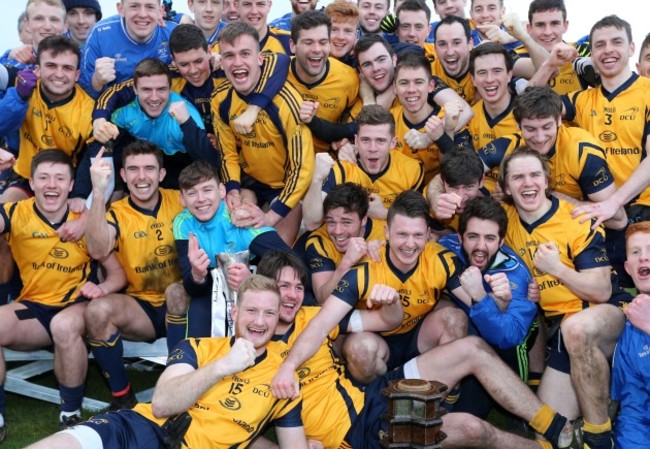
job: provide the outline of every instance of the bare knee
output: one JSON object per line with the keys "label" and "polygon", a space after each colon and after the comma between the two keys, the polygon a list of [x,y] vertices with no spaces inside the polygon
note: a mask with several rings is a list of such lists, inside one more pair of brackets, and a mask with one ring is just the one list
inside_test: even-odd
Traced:
{"label": "bare knee", "polygon": [[84,314],[85,322],[90,337],[95,338],[103,338],[101,334],[112,322],[112,317],[114,314],[114,306],[110,296],[95,299],[90,302]]}
{"label": "bare knee", "polygon": [[84,314],[84,310],[79,310],[79,313],[63,313],[61,312],[54,316],[50,324],[50,330],[54,344],[58,346],[67,344],[82,338],[86,333]]}
{"label": "bare knee", "polygon": [[442,335],[440,343],[443,344],[447,342],[467,335],[468,329],[468,319],[466,314],[462,310],[452,307],[447,307],[435,312],[441,314],[440,318],[445,330],[444,335]]}
{"label": "bare knee", "polygon": [[472,415],[464,413],[451,413],[443,417],[443,425],[441,430],[447,435],[447,439],[443,442],[453,447],[487,447],[493,433],[493,429],[490,425],[478,418]]}
{"label": "bare knee", "polygon": [[168,313],[176,315],[181,315],[186,313],[190,302],[190,298],[182,285],[178,283],[173,283],[168,286],[165,291],[165,299]]}
{"label": "bare knee", "polygon": [[369,333],[364,332],[359,334],[352,334],[347,337],[343,347],[343,354],[346,359],[350,373],[357,381],[364,383],[368,383],[378,376],[385,374],[387,369],[386,364],[388,357],[388,353],[386,345],[379,336]]}

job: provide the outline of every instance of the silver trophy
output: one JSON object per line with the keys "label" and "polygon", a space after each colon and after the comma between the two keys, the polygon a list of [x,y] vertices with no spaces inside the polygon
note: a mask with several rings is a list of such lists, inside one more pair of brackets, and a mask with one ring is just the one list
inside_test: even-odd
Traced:
{"label": "silver trophy", "polygon": [[212,316],[211,327],[211,336],[216,337],[233,336],[235,332],[232,314],[232,307],[236,304],[237,298],[237,292],[231,289],[227,282],[227,273],[228,267],[235,263],[244,263],[247,267],[249,263],[250,253],[248,250],[238,252],[230,253],[225,252],[217,254],[218,267],[212,270],[213,285],[212,292],[211,312]]}

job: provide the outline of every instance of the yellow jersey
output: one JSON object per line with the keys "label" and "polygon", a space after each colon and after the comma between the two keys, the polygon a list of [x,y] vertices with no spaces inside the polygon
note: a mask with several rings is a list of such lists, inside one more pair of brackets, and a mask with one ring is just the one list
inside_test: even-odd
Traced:
{"label": "yellow jersey", "polygon": [[[278,351],[269,344],[265,353],[257,357],[254,364],[239,373],[225,377],[210,388],[188,411],[193,420],[184,438],[183,447],[194,449],[206,448],[223,449],[245,448],[250,446],[254,439],[263,433],[269,424],[288,427],[301,427],[300,415],[301,399],[277,399],[271,394],[270,383],[283,360]],[[177,364],[188,364],[197,369],[205,366],[225,356],[230,350],[235,340],[231,338],[215,338],[189,339],[181,341],[168,358],[168,365]],[[153,417],[151,404],[141,404],[135,406],[134,411],[151,421],[161,426],[167,419]]]}
{"label": "yellow jersey", "polygon": [[[478,149],[483,147],[497,138],[515,133],[519,130],[512,111],[514,107],[515,97],[512,96],[508,107],[496,117],[490,117],[485,108],[482,99],[471,107],[475,115],[470,121],[468,125],[469,131],[474,149]],[[492,169],[486,175],[484,183],[485,187],[492,193],[498,183],[498,169]]]}
{"label": "yellow jersey", "polygon": [[[299,379],[303,401],[302,420],[307,438],[320,441],[326,449],[338,449],[343,441],[352,424],[364,407],[364,393],[353,385],[352,381],[345,375],[345,368],[342,362],[332,349],[332,343],[339,334],[338,325],[320,346],[315,354],[298,368],[297,372]],[[320,307],[311,307],[303,306],[297,313],[293,324],[285,335],[276,335],[270,345],[278,345],[283,357],[286,358],[296,339],[320,310]]]}
{"label": "yellow jersey", "polygon": [[306,193],[313,174],[315,160],[313,142],[311,132],[300,120],[299,113],[302,97],[290,83],[286,83],[270,104],[259,113],[251,132],[245,135],[237,134],[231,126],[231,122],[244,112],[248,105],[248,98],[238,94],[228,82],[219,88],[212,100],[212,106],[215,116],[222,156],[221,177],[228,191],[240,188],[242,171],[255,180],[274,189],[281,189],[278,199],[272,206],[272,210],[285,217],[291,209],[296,206]]}
{"label": "yellow jersey", "polygon": [[179,192],[175,190],[159,189],[159,201],[153,210],[145,210],[138,207],[127,197],[112,204],[107,213],[107,221],[117,230],[114,251],[126,274],[128,282],[126,294],[151,303],[155,306],[162,306],[165,301],[164,292],[169,284],[182,282],[177,251],[173,234],[173,220],[182,209]]}
{"label": "yellow jersey", "polygon": [[[355,70],[334,58],[329,57],[326,63],[326,70],[321,80],[311,84],[305,84],[297,75],[295,58],[292,59],[289,74],[287,79],[300,93],[304,101],[319,102],[319,107],[315,116],[333,123],[338,123],[357,100],[359,89],[359,79]],[[319,139],[314,138],[314,147],[316,152],[327,152],[329,148],[329,143]]]}
{"label": "yellow jersey", "polygon": [[[600,146],[598,141],[588,132],[582,129],[563,125],[559,127],[556,141],[554,145],[546,156],[551,172],[552,188],[556,191],[582,201],[587,200],[589,195],[598,192],[614,183],[614,179],[609,169],[604,151]],[[480,149],[478,153],[486,166],[497,171],[503,158],[520,146],[524,145],[524,141],[520,134],[515,134],[499,138]]]}
{"label": "yellow jersey", "polygon": [[[562,97],[566,112],[566,119],[574,121],[582,128],[588,131],[599,140],[606,153],[608,164],[614,178],[616,186],[620,187],[629,177],[647,155],[645,147],[650,128],[650,79],[634,74],[614,92],[606,92],[602,86],[566,95]],[[633,203],[650,206],[650,187],[647,187]]]}
{"label": "yellow jersey", "polygon": [[[341,261],[344,255],[337,250],[328,233],[325,224],[311,233],[305,244],[305,250],[309,268],[311,273],[321,272],[334,271]],[[368,216],[363,236],[366,241],[375,240],[384,240],[386,221],[382,220],[376,220],[369,217]]]}
{"label": "yellow jersey", "polygon": [[375,262],[366,258],[345,274],[332,293],[336,297],[359,309],[366,309],[366,301],[374,285],[381,284],[394,288],[399,293],[404,315],[402,324],[392,331],[383,332],[382,335],[404,334],[413,330],[418,323],[430,312],[439,300],[440,294],[450,280],[457,276],[457,271],[460,266],[456,255],[435,242],[428,242],[420,255],[416,266],[407,273],[402,272],[394,266],[389,257],[390,248],[388,244],[380,254],[380,262]]}
{"label": "yellow jersey", "polygon": [[383,205],[388,208],[399,193],[408,190],[422,191],[424,184],[424,172],[422,163],[395,150],[391,150],[389,154],[389,163],[383,171],[375,175],[368,175],[359,165],[345,161],[337,161],[332,168],[328,177],[323,186],[323,191],[327,193],[333,186],[347,182],[352,182],[361,186],[369,193],[376,193],[381,197]]}
{"label": "yellow jersey", "polygon": [[581,299],[555,277],[534,267],[533,259],[538,246],[543,243],[554,242],[559,250],[561,262],[568,267],[577,271],[610,265],[605,246],[603,227],[596,230],[591,229],[591,220],[581,224],[570,216],[573,205],[551,196],[551,207],[545,215],[532,224],[526,224],[520,218],[514,206],[504,205],[508,218],[508,227],[505,240],[505,244],[515,251],[524,261],[536,279],[541,291],[540,305],[547,317],[574,313],[588,307],[589,303]]}
{"label": "yellow jersey", "polygon": [[408,121],[404,115],[403,106],[401,105],[391,108],[391,113],[395,120],[395,134],[397,138],[397,143],[395,149],[409,157],[416,159],[422,162],[424,169],[424,181],[426,185],[440,170],[440,150],[438,146],[435,142],[428,147],[416,150],[412,149],[407,143],[404,138],[405,134],[412,129],[422,132],[426,132],[425,125],[429,117],[434,116],[442,117],[442,108],[436,105],[428,118],[419,123],[412,123]]}
{"label": "yellow jersey", "polygon": [[19,153],[13,168],[16,173],[26,179],[30,179],[32,158],[39,152],[46,149],[60,149],[72,158],[75,165],[79,162],[80,155],[92,133],[92,113],[94,106],[94,101],[77,83],[68,98],[55,103],[49,101],[43,96],[41,88],[41,81],[39,80],[29,101],[28,108],[24,121],[20,128],[20,134]]}
{"label": "yellow jersey", "polygon": [[78,214],[68,211],[59,225],[52,225],[37,209],[34,197],[18,202],[1,204],[0,215],[5,223],[5,233],[13,257],[19,270],[23,286],[17,301],[26,300],[53,307],[62,307],[75,302],[81,295],[78,289],[90,278],[92,258],[88,255],[85,238],[75,242],[62,241],[56,232],[61,224],[78,219]]}

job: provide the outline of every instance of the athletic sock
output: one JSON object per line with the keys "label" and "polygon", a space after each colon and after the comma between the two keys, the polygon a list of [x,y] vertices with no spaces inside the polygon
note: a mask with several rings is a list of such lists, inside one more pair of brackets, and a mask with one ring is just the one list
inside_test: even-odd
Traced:
{"label": "athletic sock", "polygon": [[583,432],[584,448],[587,449],[612,449],[613,447],[611,424],[610,418],[605,423],[597,425],[589,423],[585,420],[582,428]]}
{"label": "athletic sock", "polygon": [[76,412],[73,414],[79,414],[85,390],[85,384],[82,384],[76,387],[68,387],[60,383],[59,387],[61,403],[61,409],[62,413],[69,413]]}
{"label": "athletic sock", "polygon": [[537,392],[541,379],[543,373],[539,372],[530,372],[529,371],[527,384],[534,393],[538,393]]}
{"label": "athletic sock", "polygon": [[540,433],[556,448],[559,436],[567,422],[566,418],[556,412],[553,408],[544,403],[529,422],[530,426],[536,431]]}
{"label": "athletic sock", "polygon": [[167,337],[168,354],[170,354],[179,342],[186,337],[187,325],[187,314],[177,315],[168,313],[166,317]]}
{"label": "athletic sock", "polygon": [[98,364],[101,370],[103,375],[107,380],[112,393],[115,397],[116,392],[127,392],[129,383],[123,361],[123,345],[120,331],[118,331],[109,337],[107,341],[93,339],[89,339],[89,343],[91,347],[92,353]]}

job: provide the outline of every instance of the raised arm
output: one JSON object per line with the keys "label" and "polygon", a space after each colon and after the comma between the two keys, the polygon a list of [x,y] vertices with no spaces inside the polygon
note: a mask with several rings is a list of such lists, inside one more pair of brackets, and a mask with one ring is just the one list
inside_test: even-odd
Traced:
{"label": "raised arm", "polygon": [[88,214],[88,219],[85,233],[89,255],[98,260],[106,258],[113,249],[116,232],[115,228],[111,227],[106,218],[105,193],[107,188],[113,171],[112,164],[102,158],[104,151],[103,146],[90,168],[92,187],[93,187],[91,204]]}
{"label": "raised arm", "polygon": [[174,364],[167,367],[161,375],[156,385],[152,402],[152,411],[155,417],[160,418],[175,415],[186,411],[191,407],[215,384],[225,377],[238,373],[254,364],[256,355],[254,345],[245,339],[238,338],[228,353],[224,356],[202,367],[196,368],[190,364],[184,363]]}

